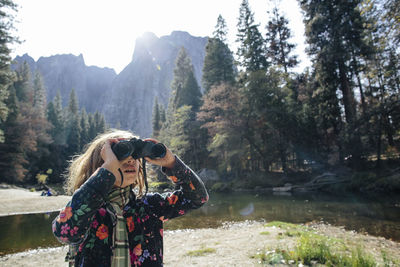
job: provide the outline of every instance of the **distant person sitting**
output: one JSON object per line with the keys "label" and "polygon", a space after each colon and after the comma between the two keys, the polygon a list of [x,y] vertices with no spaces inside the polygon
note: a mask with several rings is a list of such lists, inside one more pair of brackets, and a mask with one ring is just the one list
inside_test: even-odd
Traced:
{"label": "distant person sitting", "polygon": [[50,189],[47,189],[47,191],[45,190],[42,191],[41,196],[52,196],[53,195]]}
{"label": "distant person sitting", "polygon": [[51,188],[49,188],[46,193],[47,196],[52,196],[53,195],[50,189]]}
{"label": "distant person sitting", "polygon": [[[74,160],[69,167],[68,188],[73,194],[72,199],[53,221],[53,231],[56,237],[62,242],[71,244],[67,258],[71,265],[80,266],[163,266],[163,222],[169,219],[186,214],[190,210],[198,208],[208,200],[208,195],[203,183],[196,174],[168,149],[164,145],[164,154],[157,158],[149,158],[146,153],[140,153],[146,147],[157,143],[157,140],[145,140],[135,139],[132,133],[124,131],[113,131],[97,137],[87,148],[85,152]],[[153,164],[161,166],[164,173],[175,183],[181,187],[178,191],[162,193],[147,193],[147,183],[144,159]],[[133,146],[133,150],[129,150],[129,144]],[[122,144],[126,144],[128,149],[123,148]],[[116,146],[123,149],[116,151]]]}

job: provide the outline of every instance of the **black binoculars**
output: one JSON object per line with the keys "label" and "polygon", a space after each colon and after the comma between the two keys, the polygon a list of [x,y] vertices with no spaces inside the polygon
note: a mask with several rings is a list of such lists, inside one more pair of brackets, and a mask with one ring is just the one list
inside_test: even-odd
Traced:
{"label": "black binoculars", "polygon": [[148,157],[152,159],[163,158],[166,153],[166,147],[161,143],[156,144],[150,141],[144,141],[137,138],[133,138],[129,140],[122,140],[117,143],[113,143],[111,146],[112,150],[118,159],[118,160],[122,160],[127,158],[127,157],[131,156],[135,159],[143,158],[144,157]]}

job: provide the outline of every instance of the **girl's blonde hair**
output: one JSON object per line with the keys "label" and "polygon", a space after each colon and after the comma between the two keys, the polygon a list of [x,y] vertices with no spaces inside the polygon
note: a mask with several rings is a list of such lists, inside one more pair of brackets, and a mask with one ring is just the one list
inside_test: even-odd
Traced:
{"label": "girl's blonde hair", "polygon": [[[130,132],[121,130],[112,129],[105,133],[99,135],[90,143],[85,146],[83,154],[74,156],[70,163],[68,170],[67,178],[65,186],[66,191],[71,194],[81,187],[80,186],[104,163],[100,153],[103,146],[108,139],[113,138],[122,138],[129,139],[134,137],[139,138]],[[139,162],[139,166],[138,179],[134,185],[139,185],[139,196],[143,195],[144,182],[144,178],[142,166],[142,161],[140,158]]]}

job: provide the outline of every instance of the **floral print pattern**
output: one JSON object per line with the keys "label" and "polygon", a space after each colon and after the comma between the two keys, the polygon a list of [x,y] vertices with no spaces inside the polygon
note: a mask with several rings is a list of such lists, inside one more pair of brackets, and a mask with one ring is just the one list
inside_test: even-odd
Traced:
{"label": "floral print pattern", "polygon": [[[132,191],[129,203],[123,209],[123,216],[126,220],[129,244],[129,250],[132,266],[163,266],[163,222],[169,219],[186,214],[189,210],[198,208],[208,201],[208,195],[203,183],[194,172],[183,163],[180,159],[176,157],[176,165],[171,169],[163,168],[163,172],[181,188],[173,192],[160,193],[149,193],[138,200]],[[105,200],[115,181],[113,174],[107,170],[102,168],[85,182],[74,194],[72,199],[53,222],[53,233],[61,242],[70,244],[76,248],[74,254],[69,256],[74,260],[76,266],[110,266],[113,252],[112,233],[117,220],[115,212],[110,203]]]}
{"label": "floral print pattern", "polygon": [[103,240],[108,237],[108,227],[103,224],[101,225],[99,225],[101,226],[97,228],[96,235],[100,240]]}
{"label": "floral print pattern", "polygon": [[59,221],[57,222],[65,222],[71,218],[72,216],[72,208],[70,207],[66,207],[65,209],[61,211],[59,216],[57,220]]}

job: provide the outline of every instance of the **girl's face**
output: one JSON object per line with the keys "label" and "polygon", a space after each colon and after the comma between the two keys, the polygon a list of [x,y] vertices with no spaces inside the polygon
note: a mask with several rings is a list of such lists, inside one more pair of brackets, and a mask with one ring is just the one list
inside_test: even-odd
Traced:
{"label": "girl's face", "polygon": [[132,156],[129,157],[121,161],[121,172],[122,170],[124,180],[122,186],[120,183],[116,182],[115,186],[121,187],[125,187],[131,185],[131,184],[135,184],[139,176],[139,160],[136,160],[132,158]]}

